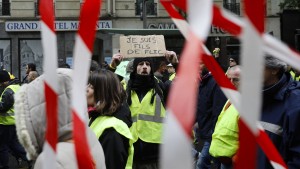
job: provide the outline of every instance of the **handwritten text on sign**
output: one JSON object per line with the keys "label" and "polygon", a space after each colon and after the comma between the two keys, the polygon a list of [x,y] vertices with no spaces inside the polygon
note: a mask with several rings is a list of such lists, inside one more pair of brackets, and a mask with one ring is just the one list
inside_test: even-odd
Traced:
{"label": "handwritten text on sign", "polygon": [[120,52],[123,56],[127,58],[136,57],[157,57],[164,56],[164,55],[166,51],[164,37],[163,35],[149,35],[147,36],[121,36],[120,39]]}

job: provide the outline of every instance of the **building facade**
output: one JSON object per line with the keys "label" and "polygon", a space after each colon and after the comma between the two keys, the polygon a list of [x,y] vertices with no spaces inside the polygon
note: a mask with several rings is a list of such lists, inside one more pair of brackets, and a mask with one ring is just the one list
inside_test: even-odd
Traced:
{"label": "building facade", "polygon": [[[166,49],[173,50],[180,54],[184,44],[184,39],[158,0],[103,0],[101,8],[100,18],[97,27],[97,31],[92,59],[99,62],[108,61],[114,53],[118,52],[119,48],[119,37],[122,35],[139,34],[161,34],[165,35]],[[30,62],[36,63],[39,69],[39,73],[42,73],[43,50],[41,45],[40,24],[39,22],[40,18],[38,8],[39,0],[0,0],[0,66],[8,70],[21,79],[25,76],[25,72],[24,65]],[[56,22],[55,25],[57,33],[59,65],[66,63],[72,66],[73,55],[73,51],[75,40],[75,34],[78,27],[78,17],[84,0],[54,0]],[[239,46],[239,41],[218,27],[212,26],[209,39],[207,41],[207,46],[211,51],[216,47],[221,48],[221,56],[224,63],[226,63],[229,55],[238,54]],[[266,31],[271,32],[275,37],[280,37],[279,5],[280,0],[267,0],[266,9]],[[214,0],[216,4],[225,8],[241,16],[241,12],[243,8],[243,4],[242,0]],[[147,15],[143,15],[143,6],[145,9]]]}

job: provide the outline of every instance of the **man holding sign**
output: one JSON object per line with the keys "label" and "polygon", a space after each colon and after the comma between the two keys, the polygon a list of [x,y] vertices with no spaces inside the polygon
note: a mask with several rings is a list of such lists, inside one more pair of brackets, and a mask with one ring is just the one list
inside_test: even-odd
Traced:
{"label": "man holding sign", "polygon": [[[138,169],[142,168],[157,169],[159,157],[158,157],[162,134],[163,126],[163,122],[166,115],[165,110],[165,96],[167,96],[166,89],[168,89],[169,85],[167,86],[154,77],[153,68],[153,58],[147,57],[148,54],[153,57],[154,55],[159,56],[163,54],[169,62],[176,66],[179,63],[175,52],[162,50],[157,47],[155,49],[151,47],[145,51],[143,48],[147,48],[152,45],[147,45],[148,42],[159,43],[155,36],[145,36],[143,39],[140,35],[138,38],[132,38],[135,36],[129,36],[124,39],[131,40],[132,44],[138,44],[143,47],[139,49],[131,46],[132,50],[127,49],[123,50],[121,41],[121,54],[115,54],[109,67],[116,67],[124,55],[128,57],[135,57],[133,64],[133,71],[130,75],[130,78],[128,82],[126,91],[128,96],[127,101],[130,107],[133,124],[130,129],[133,136],[134,144],[134,159],[133,168]],[[127,52],[129,51],[136,51],[133,53]],[[139,51],[141,55],[137,55]]]}

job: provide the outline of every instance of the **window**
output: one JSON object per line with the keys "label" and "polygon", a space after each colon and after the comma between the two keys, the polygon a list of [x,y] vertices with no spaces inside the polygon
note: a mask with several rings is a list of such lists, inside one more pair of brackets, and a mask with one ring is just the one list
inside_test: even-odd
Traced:
{"label": "window", "polygon": [[10,14],[10,1],[8,0],[0,0],[0,16],[9,16]]}
{"label": "window", "polygon": [[143,8],[143,2],[145,3],[146,7],[146,14],[152,16],[150,15],[155,16],[157,15],[157,3],[154,2],[154,0],[137,0],[135,4],[135,15],[142,16]]}
{"label": "window", "polygon": [[11,71],[11,40],[9,39],[0,39],[0,68],[2,69],[6,69],[7,71]]}
{"label": "window", "polygon": [[40,16],[39,9],[39,0],[36,0],[35,3],[35,16]]}
{"label": "window", "polygon": [[21,56],[19,61],[20,67],[20,79],[24,79],[25,75],[26,77],[26,71],[25,73],[26,67],[26,66],[28,63],[32,63],[36,64],[36,69],[39,74],[42,74],[43,72],[42,65],[43,67],[43,51],[42,44],[40,39],[20,39],[19,42],[19,56]]}
{"label": "window", "polygon": [[239,56],[240,54],[240,40],[234,37],[226,37],[226,47],[227,55],[228,57],[235,56]]}
{"label": "window", "polygon": [[295,47],[297,51],[300,51],[300,29],[296,29],[295,33],[294,37],[295,35]]}
{"label": "window", "polygon": [[224,1],[223,6],[224,8],[232,12],[233,13],[238,14],[236,15],[240,15],[240,3],[238,3],[234,0],[226,0],[228,1]]}
{"label": "window", "polygon": [[[40,16],[39,7],[40,2],[39,1],[41,0],[35,0],[35,16]],[[55,14],[55,2],[54,4],[55,0],[53,3],[53,8]]]}

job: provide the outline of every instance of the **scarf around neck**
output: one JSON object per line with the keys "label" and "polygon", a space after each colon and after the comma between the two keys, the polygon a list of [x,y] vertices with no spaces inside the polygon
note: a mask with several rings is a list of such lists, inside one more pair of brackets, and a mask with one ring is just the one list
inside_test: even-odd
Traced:
{"label": "scarf around neck", "polygon": [[152,88],[154,88],[154,79],[153,75],[142,75],[136,74],[134,79],[133,79],[131,88],[136,91],[147,91],[151,89]]}

